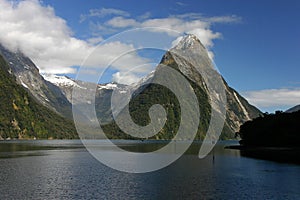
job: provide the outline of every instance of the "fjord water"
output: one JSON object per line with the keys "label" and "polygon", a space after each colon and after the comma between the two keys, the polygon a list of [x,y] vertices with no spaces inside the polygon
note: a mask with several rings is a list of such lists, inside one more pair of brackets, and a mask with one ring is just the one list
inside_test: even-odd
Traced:
{"label": "fjord water", "polygon": [[[240,156],[237,150],[224,149],[223,146],[237,144],[237,141],[225,142],[219,142],[212,152],[205,158],[200,160],[196,154],[201,144],[197,142],[189,151],[173,164],[161,170],[144,174],[133,174],[120,172],[109,168],[99,162],[90,155],[79,140],[55,140],[53,141],[6,141],[0,142],[0,199],[255,199],[300,199],[300,166],[296,165],[255,159]],[[133,151],[148,151],[162,146],[164,142],[148,141],[120,141],[115,141],[115,143],[125,149]],[[104,141],[101,150],[110,151],[109,145]]]}

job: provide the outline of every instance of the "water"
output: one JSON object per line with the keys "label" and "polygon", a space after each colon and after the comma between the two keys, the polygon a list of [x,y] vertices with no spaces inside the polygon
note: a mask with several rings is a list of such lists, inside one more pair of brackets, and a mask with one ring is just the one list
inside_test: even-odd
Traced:
{"label": "water", "polygon": [[[200,144],[196,144],[183,156],[173,164],[161,170],[145,174],[132,174],[119,172],[109,168],[100,163],[88,153],[79,141],[61,141],[18,141],[0,142],[0,199],[130,199],[256,199],[300,199],[300,166],[242,157],[237,150],[224,149],[224,145],[231,145],[237,142],[228,142],[218,143],[213,152],[204,159],[200,160],[196,154]],[[156,149],[163,144],[152,142],[143,142],[116,141],[114,142],[126,149],[133,151],[149,151],[152,147]],[[109,147],[104,144],[103,150],[109,151]]]}

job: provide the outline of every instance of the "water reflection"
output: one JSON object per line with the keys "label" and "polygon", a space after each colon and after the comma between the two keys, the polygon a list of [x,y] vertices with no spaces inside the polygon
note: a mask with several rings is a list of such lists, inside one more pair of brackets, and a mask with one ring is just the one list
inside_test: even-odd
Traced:
{"label": "water reflection", "polygon": [[[296,165],[285,164],[243,157],[239,156],[239,151],[226,149],[223,147],[229,143],[220,143],[215,148],[206,158],[199,160],[197,153],[201,144],[195,144],[177,161],[164,169],[154,172],[143,174],[132,174],[115,171],[101,164],[88,153],[78,141],[66,142],[67,141],[51,142],[47,141],[34,143],[28,141],[28,146],[25,141],[18,144],[0,144],[1,155],[14,155],[27,152],[36,153],[40,156],[25,155],[27,156],[6,158],[2,156],[0,160],[0,199],[128,199],[251,199],[255,198],[264,199],[300,199],[300,167]],[[148,150],[157,146],[146,145],[143,149],[143,145],[124,142],[123,148],[135,150]],[[104,144],[102,150],[109,151],[109,147]],[[119,141],[119,145],[123,144]]]}

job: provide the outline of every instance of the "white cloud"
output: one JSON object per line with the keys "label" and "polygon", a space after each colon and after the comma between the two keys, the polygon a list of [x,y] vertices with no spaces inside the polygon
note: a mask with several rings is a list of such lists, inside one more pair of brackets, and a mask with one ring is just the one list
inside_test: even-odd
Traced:
{"label": "white cloud", "polygon": [[[0,41],[3,45],[12,50],[20,50],[33,60],[40,69],[42,73],[74,73],[75,69],[71,66],[80,66],[82,62],[87,55],[94,50],[94,52],[86,65],[91,66],[99,66],[105,67],[111,59],[114,59],[125,52],[131,51],[134,46],[117,42],[111,42],[94,49],[93,42],[99,42],[102,37],[93,38],[87,42],[73,37],[71,31],[64,20],[56,15],[52,7],[42,7],[39,1],[35,0],[22,1],[14,3],[4,0],[0,0]],[[124,57],[118,62],[116,62],[114,67],[120,68],[124,65],[130,66],[135,65],[141,65],[145,60],[136,54],[131,54],[130,57]],[[107,14],[114,10],[101,10]]]}
{"label": "white cloud", "polygon": [[132,27],[139,26],[139,24],[136,20],[132,19],[126,19],[122,17],[115,17],[113,18],[106,23],[107,24],[110,26],[114,27],[115,28],[119,28]]}
{"label": "white cloud", "polygon": [[179,6],[187,6],[187,4],[182,2],[177,2],[175,3]]}
{"label": "white cloud", "polygon": [[102,37],[103,34],[113,34],[118,32],[118,30],[114,28],[107,26],[106,27],[103,23],[95,22],[90,22],[90,29],[93,35],[98,37]]}
{"label": "white cloud", "polygon": [[94,17],[100,17],[100,18],[111,15],[114,15],[128,17],[131,15],[127,12],[122,10],[110,8],[101,8],[99,9],[91,9],[87,15],[81,15],[80,18],[80,22],[82,22],[86,20],[87,18]]}
{"label": "white cloud", "polygon": [[129,85],[134,83],[136,82],[138,82],[136,81],[140,79],[140,77],[133,73],[120,72],[116,72],[118,73],[113,74],[112,80],[115,82]]}
{"label": "white cloud", "polygon": [[[198,36],[204,45],[210,50],[213,46],[213,40],[221,37],[220,33],[211,30],[212,23],[226,23],[237,20],[235,17],[227,16],[215,18],[204,18],[198,14],[187,14],[184,16],[171,16],[164,18],[155,18],[149,19],[151,13],[145,13],[145,15],[136,19],[130,17],[128,12],[116,9],[108,8],[96,9],[92,10],[86,15],[81,15],[81,20],[85,20],[93,16],[99,18],[108,16],[112,18],[102,23],[90,21],[95,31],[102,32],[85,41],[78,39],[74,36],[66,21],[56,15],[54,9],[49,6],[42,6],[39,0],[30,0],[18,1],[0,0],[0,42],[6,47],[12,50],[20,50],[34,61],[37,65],[42,73],[53,73],[57,74],[64,73],[76,73],[74,66],[80,66],[87,55],[93,52],[85,64],[89,67],[104,67],[112,61],[127,52],[134,50],[134,46],[117,41],[103,44],[95,48],[96,44],[104,40],[103,35],[103,31],[113,33],[129,28],[157,27],[165,29],[148,29],[149,31],[163,33],[168,33],[174,37],[174,31],[168,31],[167,29],[175,30],[179,32],[193,33]],[[114,62],[112,67],[121,72],[113,77],[120,80],[120,75],[125,75],[125,71],[133,67],[142,65],[150,61],[131,51]],[[134,80],[140,74],[145,75],[145,69],[143,73],[131,73],[127,80]],[[211,56],[214,54],[209,50]]]}
{"label": "white cloud", "polygon": [[168,29],[177,31],[183,33],[188,33],[196,35],[207,49],[208,49],[210,57],[213,58],[213,53],[210,49],[214,46],[213,40],[221,38],[221,33],[215,32],[211,30],[211,25],[215,23],[232,23],[241,21],[241,17],[233,16],[204,17],[197,13],[186,13],[188,14],[176,15],[165,18],[157,18],[141,20],[139,21],[135,19],[131,18],[126,18],[122,16],[118,16],[111,19],[106,22],[104,26],[100,24],[102,30],[105,26],[108,29],[117,30],[121,28],[132,28],[155,27],[159,27],[164,29],[151,29],[155,31],[165,32],[172,35],[174,31],[168,31]]}
{"label": "white cloud", "polygon": [[254,91],[243,92],[243,94],[248,101],[252,104],[256,106],[261,108],[274,107],[291,107],[300,104],[300,88],[296,88],[298,89],[270,89]]}
{"label": "white cloud", "polygon": [[94,9],[90,10],[90,16],[103,17],[109,15],[114,15],[127,16],[127,17],[131,15],[127,12],[122,10],[110,8],[102,8],[100,9]]}
{"label": "white cloud", "polygon": [[221,37],[221,33],[215,32],[215,33],[211,30],[209,29],[205,29],[197,28],[186,32],[196,35],[200,40],[204,46],[208,49],[212,48],[214,44],[213,41],[213,40]]}
{"label": "white cloud", "polygon": [[139,16],[138,15],[138,19],[143,20],[147,19],[151,17],[151,12],[147,12],[143,14]]}
{"label": "white cloud", "polygon": [[103,37],[99,36],[97,37],[93,37],[88,39],[87,42],[92,45],[97,45],[98,44],[104,40]]}
{"label": "white cloud", "polygon": [[[146,77],[149,73],[149,72],[154,70],[157,64],[155,63],[149,63],[145,64],[142,64],[138,66],[133,66],[122,68],[122,70],[113,74],[112,76],[112,80],[115,82],[117,82],[123,84],[131,84],[136,83],[141,80],[141,77]],[[127,54],[126,55],[127,57]]]}
{"label": "white cloud", "polygon": [[208,22],[213,23],[238,23],[242,21],[242,18],[235,15],[230,15],[232,16],[223,16],[211,17],[207,19]]}

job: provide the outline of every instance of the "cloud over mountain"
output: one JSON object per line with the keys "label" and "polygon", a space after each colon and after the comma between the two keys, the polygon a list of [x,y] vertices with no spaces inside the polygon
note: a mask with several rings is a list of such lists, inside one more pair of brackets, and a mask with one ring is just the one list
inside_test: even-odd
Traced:
{"label": "cloud over mountain", "polygon": [[[119,58],[112,66],[115,70],[123,72],[114,76],[115,78],[127,71],[128,67],[143,65],[147,63],[149,59],[143,57],[133,51],[137,46],[117,40],[105,43],[100,45],[95,48],[96,42],[103,41],[110,36],[103,34],[109,30],[113,34],[132,28],[159,27],[165,29],[154,29],[148,30],[161,34],[174,34],[174,30],[183,33],[191,33],[197,35],[205,46],[209,49],[214,45],[213,40],[221,37],[221,33],[215,32],[210,28],[213,23],[229,23],[239,21],[239,17],[231,16],[206,18],[196,13],[188,13],[184,15],[172,16],[161,18],[150,18],[151,13],[147,12],[143,17],[139,16],[135,18],[127,11],[111,8],[92,9],[86,14],[81,14],[79,23],[91,23],[94,31],[86,40],[80,39],[73,33],[66,20],[56,15],[54,8],[43,4],[43,2],[36,0],[12,1],[4,0],[0,0],[0,43],[11,50],[15,51],[20,50],[33,60],[37,65],[42,73],[62,74],[67,73],[76,73],[74,66],[80,66],[86,57],[93,51],[92,58],[88,59],[87,66],[93,68],[105,68],[108,63],[114,59]],[[139,78],[139,74],[127,74],[127,76]],[[127,52],[131,52],[130,55],[119,57]],[[214,55],[210,52],[211,57]],[[95,22],[101,19],[102,21]]]}
{"label": "cloud over mountain", "polygon": [[284,106],[288,108],[299,104],[300,102],[300,88],[293,89],[289,89],[285,88],[283,89],[271,89],[252,91],[244,92],[243,95],[248,99],[250,103],[258,107],[263,108],[273,107]]}
{"label": "cloud over mountain", "polygon": [[[4,0],[0,0],[0,42],[9,49],[15,51],[20,50],[32,59],[38,66],[42,72],[49,73],[74,73],[75,69],[71,66],[80,66],[84,59],[95,47],[86,41],[78,39],[73,35],[65,20],[57,16],[53,8],[48,6],[44,6],[38,1],[28,1],[12,2]],[[98,55],[93,59],[88,59],[93,62],[87,63],[87,65],[100,67],[110,61],[110,59],[114,58],[125,52],[133,50],[133,46],[119,42],[112,42],[98,47],[94,55]],[[122,59],[122,65],[138,65],[144,62],[144,59],[134,54],[131,54],[131,59]],[[116,67],[122,67],[117,65]]]}

